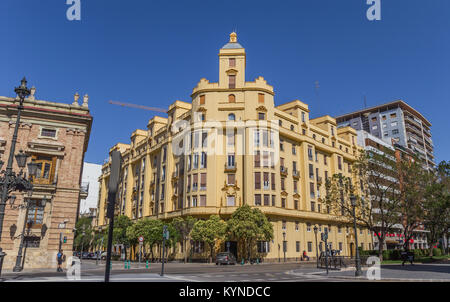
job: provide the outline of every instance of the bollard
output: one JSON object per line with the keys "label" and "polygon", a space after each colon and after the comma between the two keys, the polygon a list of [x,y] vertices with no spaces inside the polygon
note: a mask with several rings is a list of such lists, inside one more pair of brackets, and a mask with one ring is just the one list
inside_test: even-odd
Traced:
{"label": "bollard", "polygon": [[130,259],[128,262],[128,269],[130,269],[131,263]]}
{"label": "bollard", "polygon": [[147,259],[146,264],[146,269],[150,268],[149,267],[149,261]]}
{"label": "bollard", "polygon": [[241,265],[244,265],[244,259],[242,257]]}
{"label": "bollard", "polygon": [[259,258],[257,258],[256,263],[259,264]]}
{"label": "bollard", "polygon": [[124,263],[124,269],[127,269],[127,260],[125,260]]}

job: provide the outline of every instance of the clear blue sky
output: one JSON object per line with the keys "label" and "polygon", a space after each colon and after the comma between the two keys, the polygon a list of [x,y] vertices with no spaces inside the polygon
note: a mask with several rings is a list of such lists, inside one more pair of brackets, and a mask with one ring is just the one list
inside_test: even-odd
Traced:
{"label": "clear blue sky", "polygon": [[[402,98],[431,121],[436,160],[449,160],[450,88],[450,0],[382,0],[382,20],[369,22],[366,18],[367,0],[352,0],[240,1],[196,0],[168,1],[82,0],[81,21],[67,21],[66,16],[66,0],[2,0],[0,4],[0,95],[14,96],[13,89],[24,75],[37,89],[36,95],[39,99],[71,103],[74,93],[89,94],[91,113],[95,118],[85,161],[100,163],[107,157],[108,149],[118,142],[128,143],[131,132],[138,128],[145,129],[148,121],[155,113],[109,105],[109,99],[165,108],[175,100],[190,101],[190,94],[200,78],[205,77],[211,81],[218,81],[218,51],[228,40],[229,33],[237,28],[238,40],[247,50],[247,81],[261,75],[275,88],[277,105],[297,98],[309,104],[312,117],[328,114],[333,116],[362,108],[364,94],[369,107]],[[319,99],[315,95],[314,81],[320,82]]]}

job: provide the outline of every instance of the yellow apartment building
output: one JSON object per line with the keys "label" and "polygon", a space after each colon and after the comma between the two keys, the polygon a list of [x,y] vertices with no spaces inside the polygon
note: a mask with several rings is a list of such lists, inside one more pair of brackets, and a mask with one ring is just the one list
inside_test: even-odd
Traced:
{"label": "yellow apartment building", "polygon": [[[199,218],[206,218],[215,213],[226,219],[241,205],[246,204],[261,209],[268,217],[274,228],[274,239],[269,242],[258,242],[254,252],[263,257],[265,261],[278,261],[284,257],[284,246],[287,260],[299,259],[304,251],[312,258],[316,256],[315,226],[319,227],[318,240],[318,250],[324,250],[324,244],[320,242],[320,234],[326,227],[329,231],[329,243],[332,249],[341,250],[341,255],[354,255],[354,234],[352,225],[330,212],[324,201],[325,179],[338,172],[353,178],[351,168],[360,149],[356,142],[356,131],[350,127],[337,128],[335,119],[329,116],[310,119],[308,105],[296,99],[275,107],[273,87],[261,76],[250,82],[245,80],[246,60],[246,51],[237,41],[237,33],[231,33],[229,42],[219,50],[219,81],[212,83],[202,78],[192,92],[190,102],[176,101],[167,109],[167,118],[156,116],[149,121],[146,130],[137,129],[131,134],[131,144],[117,143],[111,150],[119,150],[124,160],[123,169],[123,180],[120,185],[116,213],[129,216],[133,221],[145,217],[167,220],[180,216],[193,216]],[[103,229],[107,226],[106,214],[107,188],[110,162],[103,165],[100,181],[100,195],[98,209],[98,228]],[[207,258],[209,248],[198,242],[190,242],[191,258]],[[362,227],[358,232],[358,240],[363,249],[371,249],[373,244],[370,232]],[[216,252],[228,249],[237,254],[239,249],[235,240],[216,245]],[[172,250],[172,258],[183,258],[179,243],[178,248]]]}

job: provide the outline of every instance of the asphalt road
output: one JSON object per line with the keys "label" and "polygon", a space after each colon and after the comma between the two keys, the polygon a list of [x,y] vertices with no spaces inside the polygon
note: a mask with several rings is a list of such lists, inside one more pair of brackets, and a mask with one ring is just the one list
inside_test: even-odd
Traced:
{"label": "asphalt road", "polygon": [[[132,263],[130,269],[124,269],[124,262],[114,262],[110,280],[114,282],[350,282],[368,282],[364,271],[363,278],[354,279],[354,271],[331,271],[327,276],[324,271],[315,267],[315,263],[285,263],[221,266],[217,266],[213,264],[179,263],[165,263],[165,275],[160,277],[161,264],[151,264],[147,269],[145,264]],[[81,282],[102,282],[104,277],[104,270],[105,264],[96,265],[94,261],[88,261],[84,260],[81,267],[81,275],[79,280],[70,280],[65,273],[58,273],[52,270],[37,270],[18,273],[4,273],[2,276],[6,282]],[[412,266],[388,265],[381,267],[381,281],[403,281],[407,280],[428,281],[450,281],[450,265],[446,264],[420,264]]]}

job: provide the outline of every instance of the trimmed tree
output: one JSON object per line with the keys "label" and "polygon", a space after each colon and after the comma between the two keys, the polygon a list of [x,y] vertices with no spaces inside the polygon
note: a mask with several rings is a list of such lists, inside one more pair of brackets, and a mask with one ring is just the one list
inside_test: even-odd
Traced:
{"label": "trimmed tree", "polygon": [[184,263],[188,262],[187,261],[187,244],[186,244],[189,239],[190,234],[197,220],[198,219],[191,217],[193,216],[188,216],[185,218],[179,217],[175,218],[172,220],[172,224],[179,234],[183,243]]}
{"label": "trimmed tree", "polygon": [[251,257],[251,249],[252,245],[256,240],[269,241],[273,238],[273,226],[268,220],[264,213],[263,214],[259,208],[252,208],[248,205],[243,205],[237,209],[231,216],[231,217],[227,222],[227,232],[228,236],[234,238],[240,242],[244,248],[249,260]]}
{"label": "trimmed tree", "polygon": [[195,223],[193,228],[191,234],[192,239],[198,241],[203,241],[209,245],[210,249],[210,255],[209,262],[212,263],[214,249],[215,243],[216,245],[217,240],[225,238],[227,224],[217,215],[211,215],[208,220],[200,220]]}

